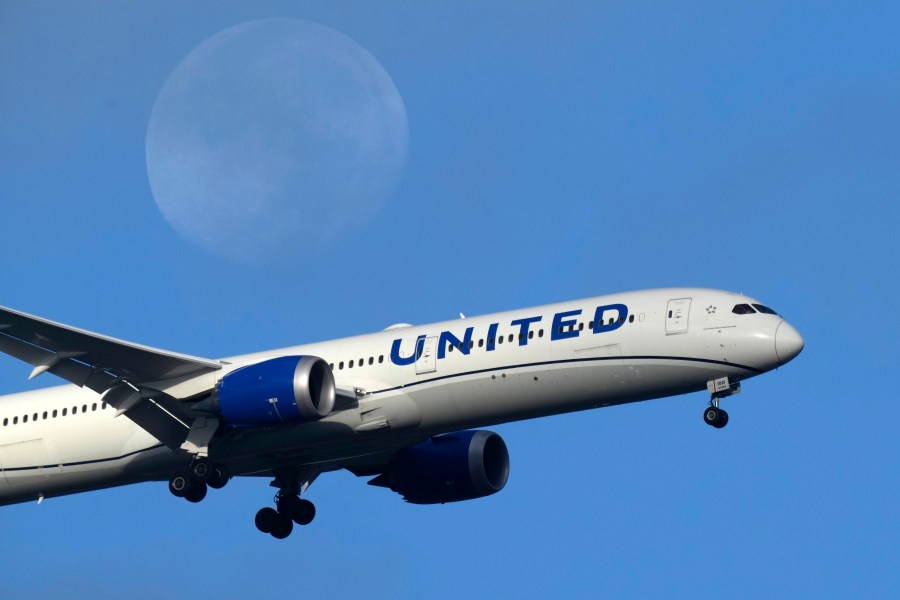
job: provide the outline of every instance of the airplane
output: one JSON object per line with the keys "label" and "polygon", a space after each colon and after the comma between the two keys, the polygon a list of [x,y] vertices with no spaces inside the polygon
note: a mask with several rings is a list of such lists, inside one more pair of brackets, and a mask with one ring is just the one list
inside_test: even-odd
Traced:
{"label": "airplane", "polygon": [[316,515],[315,505],[303,496],[319,474],[344,469],[398,493],[409,503],[432,504],[474,499],[499,492],[509,479],[508,447],[497,433],[481,428],[513,421],[660,398],[706,390],[710,399],[702,414],[705,423],[720,430],[729,420],[719,401],[739,392],[744,381],[784,365],[803,351],[804,339],[783,317],[755,299],[731,292],[694,287],[630,292],[423,325],[397,324],[377,333],[214,360],[142,346],[0,307],[0,350],[33,366],[30,379],[49,371],[69,384],[0,397],[0,506],[147,481],[167,481],[171,494],[195,503],[236,476],[272,477],[275,503],[256,512],[255,527],[279,540],[288,537],[296,525],[308,525]]}

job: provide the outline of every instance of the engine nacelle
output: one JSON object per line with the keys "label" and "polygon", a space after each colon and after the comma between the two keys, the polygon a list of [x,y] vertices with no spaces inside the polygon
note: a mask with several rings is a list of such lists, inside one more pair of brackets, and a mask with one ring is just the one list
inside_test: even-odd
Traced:
{"label": "engine nacelle", "polygon": [[336,392],[334,377],[329,366],[323,359],[312,356],[284,356],[240,368],[224,376],[217,386],[213,396],[213,405],[229,426],[259,426],[312,421],[317,420],[329,414],[334,407]]}
{"label": "engine nacelle", "polygon": [[501,490],[508,480],[510,463],[507,447],[500,436],[490,431],[464,431],[436,436],[424,442],[400,451],[393,460],[389,471],[371,483],[384,485],[401,494],[407,502],[418,504],[434,504],[467,500],[491,495]]}

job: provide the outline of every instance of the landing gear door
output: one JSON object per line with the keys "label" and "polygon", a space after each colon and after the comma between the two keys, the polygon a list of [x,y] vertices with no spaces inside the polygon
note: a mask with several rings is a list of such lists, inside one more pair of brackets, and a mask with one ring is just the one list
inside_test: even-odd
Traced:
{"label": "landing gear door", "polygon": [[437,337],[427,337],[423,342],[422,350],[421,354],[415,362],[417,374],[431,373],[436,371],[436,361]]}
{"label": "landing gear door", "polygon": [[688,329],[689,313],[691,298],[670,299],[667,306],[666,321],[666,335],[679,334],[687,333]]}

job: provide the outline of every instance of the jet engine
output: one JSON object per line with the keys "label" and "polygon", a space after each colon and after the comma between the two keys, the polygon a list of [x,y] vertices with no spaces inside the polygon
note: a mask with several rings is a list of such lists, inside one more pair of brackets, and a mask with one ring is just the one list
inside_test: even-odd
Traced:
{"label": "jet engine", "polygon": [[501,490],[508,480],[510,463],[507,447],[500,436],[490,431],[465,431],[432,437],[426,441],[398,452],[392,461],[389,470],[369,483],[388,487],[402,495],[407,502],[418,504],[434,504],[467,500],[491,495]]}
{"label": "jet engine", "polygon": [[334,407],[336,392],[334,377],[329,366],[323,359],[313,356],[283,356],[243,367],[229,373],[220,380],[213,394],[213,405],[228,425],[237,426],[260,426],[315,421],[329,414]]}

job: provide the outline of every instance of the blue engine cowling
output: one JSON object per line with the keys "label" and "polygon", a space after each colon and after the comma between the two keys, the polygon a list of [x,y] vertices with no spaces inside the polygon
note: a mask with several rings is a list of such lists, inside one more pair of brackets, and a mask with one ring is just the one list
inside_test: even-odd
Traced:
{"label": "blue engine cowling", "polygon": [[489,431],[464,431],[436,436],[426,441],[402,450],[392,460],[389,470],[371,483],[388,487],[404,496],[405,501],[416,504],[434,504],[467,500],[491,495],[501,490],[508,480],[510,463],[507,447],[499,435]]}
{"label": "blue engine cowling", "polygon": [[226,423],[233,426],[259,426],[312,421],[317,420],[329,414],[334,407],[336,390],[333,374],[327,363],[320,358],[312,356],[284,356],[243,367],[229,373],[220,380],[213,395],[213,404]]}

